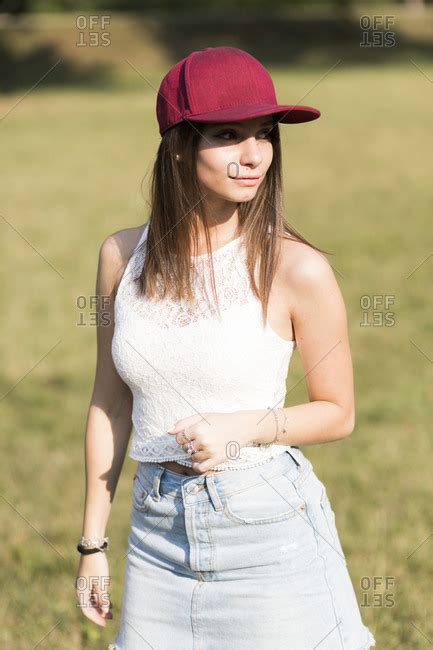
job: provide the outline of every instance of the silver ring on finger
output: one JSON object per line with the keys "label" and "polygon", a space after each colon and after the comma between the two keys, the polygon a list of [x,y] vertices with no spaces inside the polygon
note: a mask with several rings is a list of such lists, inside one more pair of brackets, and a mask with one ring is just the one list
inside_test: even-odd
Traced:
{"label": "silver ring on finger", "polygon": [[195,449],[194,449],[192,441],[189,441],[187,445],[187,453],[191,455],[197,452],[196,451]]}

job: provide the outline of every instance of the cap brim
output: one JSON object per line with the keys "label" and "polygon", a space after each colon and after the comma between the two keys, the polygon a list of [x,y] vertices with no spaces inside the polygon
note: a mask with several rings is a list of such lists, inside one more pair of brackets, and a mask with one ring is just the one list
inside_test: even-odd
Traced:
{"label": "cap brim", "polygon": [[244,120],[269,115],[275,115],[280,123],[299,123],[311,121],[320,117],[321,113],[318,109],[309,106],[293,105],[263,105],[259,106],[249,106],[232,108],[194,115],[183,118],[190,121],[203,122],[214,122],[218,123]]}

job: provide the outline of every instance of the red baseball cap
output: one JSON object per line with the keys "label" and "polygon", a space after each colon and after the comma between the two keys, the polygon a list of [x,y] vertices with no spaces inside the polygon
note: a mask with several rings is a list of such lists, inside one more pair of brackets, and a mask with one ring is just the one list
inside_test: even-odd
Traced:
{"label": "red baseball cap", "polygon": [[294,123],[307,122],[318,118],[321,114],[318,109],[308,106],[278,104],[272,79],[265,67],[254,57],[245,51],[234,47],[220,46],[192,52],[173,66],[162,80],[157,96],[156,111],[161,136],[171,127],[183,121],[212,122],[224,122],[247,119],[276,113],[280,123]]}

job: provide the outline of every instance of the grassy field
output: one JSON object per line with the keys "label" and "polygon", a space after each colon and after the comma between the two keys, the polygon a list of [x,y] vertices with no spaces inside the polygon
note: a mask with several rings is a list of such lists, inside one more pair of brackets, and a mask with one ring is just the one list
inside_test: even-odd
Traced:
{"label": "grassy field", "polygon": [[[165,71],[165,55],[157,56],[153,42],[145,44],[153,58],[136,56],[149,85],[124,61],[124,79],[102,88],[42,84],[22,99],[26,91],[19,86],[0,97],[3,155],[1,159],[2,357],[0,375],[3,470],[0,475],[3,548],[0,581],[3,586],[0,631],[1,647],[20,650],[39,645],[45,648],[105,648],[118,626],[134,462],[125,462],[108,527],[114,618],[105,631],[93,625],[75,607],[74,579],[79,557],[75,545],[81,531],[84,488],[83,437],[95,366],[95,329],[90,300],[94,292],[98,249],[105,236],[118,229],[141,224],[148,219],[147,186],[140,190],[141,179],[151,168],[158,143],[154,90]],[[271,67],[279,99],[288,98],[321,108],[322,117],[311,125],[280,126],[283,145],[286,218],[312,242],[334,253],[330,258],[346,302],[355,375],[357,406],[356,429],[348,439],[332,444],[302,448],[328,490],[365,623],[374,631],[378,648],[423,648],[433,641],[431,577],[432,573],[432,357],[432,247],[431,118],[433,65],[424,60],[421,72],[409,59],[394,65],[347,64],[344,60],[328,74],[330,65],[293,68]],[[304,383],[291,390],[303,374],[298,354],[294,354],[287,383],[287,405],[308,401]]]}

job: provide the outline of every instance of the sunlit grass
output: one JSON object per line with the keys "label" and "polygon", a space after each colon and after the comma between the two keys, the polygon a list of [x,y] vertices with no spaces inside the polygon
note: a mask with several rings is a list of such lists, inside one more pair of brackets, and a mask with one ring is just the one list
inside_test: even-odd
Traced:
{"label": "sunlit grass", "polygon": [[[121,92],[35,91],[18,104],[2,123],[3,152],[1,161],[2,267],[1,369],[3,469],[1,474],[3,553],[1,581],[6,588],[0,636],[2,647],[18,649],[32,647],[60,622],[43,643],[45,648],[101,648],[113,638],[119,619],[133,463],[126,461],[107,531],[111,540],[110,562],[115,619],[104,632],[86,621],[76,608],[72,586],[78,561],[75,545],[81,531],[84,482],[83,435],[95,364],[95,329],[88,300],[94,294],[98,248],[108,233],[147,221],[148,209],[140,190],[141,179],[151,168],[158,143],[154,92],[144,84]],[[339,67],[302,101],[322,110],[322,119],[307,125],[281,126],[287,220],[316,244],[335,253],[330,258],[346,302],[355,375],[357,407],[356,429],[348,439],[334,444],[303,448],[328,489],[359,602],[369,602],[362,616],[375,633],[379,648],[426,646],[424,634],[433,639],[431,618],[431,541],[421,545],[431,532],[431,470],[432,336],[431,297],[432,257],[431,220],[431,85],[410,63],[394,69]],[[322,74],[277,71],[275,77],[279,97],[297,100],[311,90]],[[363,594],[360,579],[393,576],[394,607],[378,607],[380,586]],[[288,391],[303,374],[300,360],[295,354],[287,382]],[[359,302],[392,295],[394,303],[364,309]],[[287,405],[307,401],[304,384],[288,394]],[[1,115],[20,98],[20,94],[0,98]],[[87,301],[83,311],[76,306],[79,295]]]}

